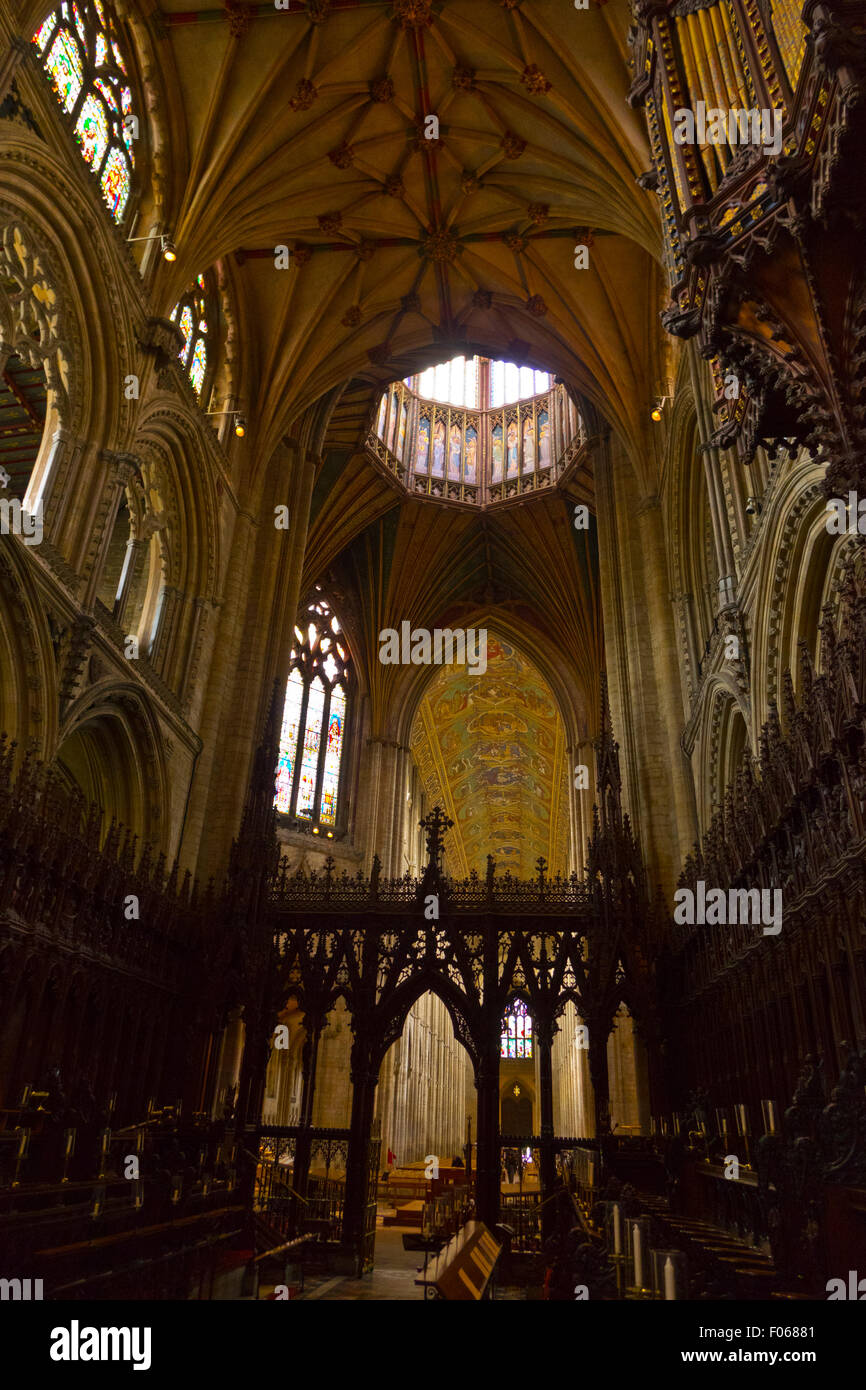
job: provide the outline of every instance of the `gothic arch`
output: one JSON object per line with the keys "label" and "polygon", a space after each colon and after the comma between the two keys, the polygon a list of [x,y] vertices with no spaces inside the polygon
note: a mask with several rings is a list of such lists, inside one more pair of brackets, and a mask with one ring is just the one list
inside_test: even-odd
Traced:
{"label": "gothic arch", "polygon": [[[132,114],[138,117],[140,133],[135,147],[136,161],[127,213],[121,225],[127,233],[132,227],[165,229],[164,214],[167,199],[170,195],[169,181],[176,161],[186,156],[185,125],[176,101],[172,110],[164,71],[171,62],[171,49],[159,44],[151,22],[134,0],[115,0],[114,8],[119,27],[119,35],[133,94]],[[59,0],[29,0],[22,14],[20,31],[28,43],[25,72],[30,85],[50,86],[38,53],[28,42],[45,21],[59,6]]]}
{"label": "gothic arch", "polygon": [[377,1073],[389,1049],[402,1035],[409,1012],[418,999],[428,992],[437,996],[448,1013],[456,1040],[464,1046],[477,1070],[484,1040],[478,1038],[477,1027],[473,1020],[470,1001],[444,974],[426,967],[398,986],[388,1000],[379,1005],[376,1011],[378,1019],[373,1029],[373,1071]]}
{"label": "gothic arch", "polygon": [[99,804],[104,810],[104,830],[113,818],[134,832],[142,843],[166,844],[169,832],[168,783],[159,724],[136,686],[108,681],[86,691],[69,709],[63,721],[54,761],[84,794],[86,798]]}
{"label": "gothic arch", "polygon": [[[580,672],[568,671],[565,661],[560,666],[544,643],[538,641],[529,622],[511,613],[481,608],[472,611],[468,609],[457,614],[449,614],[447,619],[437,620],[436,626],[486,629],[489,636],[499,637],[517,650],[539,673],[551,691],[558,713],[564,724],[567,744],[572,745],[588,737],[591,725],[590,710],[594,710],[598,702],[589,682],[600,676],[600,670],[589,675],[583,688],[579,682]],[[412,727],[427,686],[442,667],[408,666],[401,668],[400,685],[390,703],[398,712],[393,736],[400,745],[408,745]]]}
{"label": "gothic arch", "polygon": [[696,781],[696,792],[701,830],[706,829],[714,812],[722,802],[727,788],[734,780],[745,749],[751,749],[748,712],[733,679],[721,676],[714,677],[704,696]]}
{"label": "gothic arch", "polygon": [[130,404],[123,396],[123,381],[129,372],[143,371],[142,355],[134,333],[135,274],[131,262],[118,259],[113,227],[73,178],[67,162],[30,133],[13,126],[7,141],[0,173],[0,239],[9,277],[27,289],[31,303],[35,294],[46,329],[45,341],[29,350],[43,358],[49,392],[49,404],[40,457],[33,472],[54,488],[75,486],[75,478],[45,476],[52,437],[58,425],[93,449],[123,441],[131,426]]}
{"label": "gothic arch", "polygon": [[5,600],[0,606],[0,732],[5,732],[23,748],[30,739],[35,739],[40,755],[45,756],[55,734],[55,723],[57,675],[50,634],[28,565],[23,563],[17,538],[0,538],[0,594]]}
{"label": "gothic arch", "polygon": [[827,572],[836,561],[831,560],[839,539],[827,533],[825,500],[822,489],[823,469],[807,456],[802,457],[782,481],[765,522],[766,532],[752,605],[754,628],[751,639],[752,702],[754,735],[768,719],[770,700],[779,701],[783,671],[790,667],[796,684],[799,677],[798,643],[801,639],[814,646]]}
{"label": "gothic arch", "polygon": [[153,489],[165,507],[166,524],[166,581],[191,597],[213,597],[218,585],[220,564],[216,490],[213,481],[213,471],[200,438],[201,423],[194,418],[194,409],[161,398],[148,402],[143,408],[132,450],[142,456],[142,472],[145,490]]}
{"label": "gothic arch", "polygon": [[[673,412],[668,453],[671,469],[667,517],[671,549],[672,578],[675,592],[683,597],[681,624],[688,621],[685,612],[690,611],[695,649],[700,657],[713,630],[717,581],[711,518],[703,457],[698,448],[698,428],[692,389],[683,386],[678,390]],[[693,690],[698,686],[699,672],[691,670],[688,641],[681,625],[681,640],[689,687]],[[689,608],[684,608],[687,595]]]}

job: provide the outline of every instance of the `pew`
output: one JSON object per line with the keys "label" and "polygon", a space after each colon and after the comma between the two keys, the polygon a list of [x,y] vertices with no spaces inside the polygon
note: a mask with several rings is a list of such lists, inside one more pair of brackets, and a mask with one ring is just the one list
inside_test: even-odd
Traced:
{"label": "pew", "polygon": [[488,1291],[494,1271],[503,1247],[482,1222],[473,1220],[466,1223],[416,1278],[414,1283],[425,1288],[425,1298],[430,1287],[434,1288],[438,1297],[450,1301],[480,1301]]}

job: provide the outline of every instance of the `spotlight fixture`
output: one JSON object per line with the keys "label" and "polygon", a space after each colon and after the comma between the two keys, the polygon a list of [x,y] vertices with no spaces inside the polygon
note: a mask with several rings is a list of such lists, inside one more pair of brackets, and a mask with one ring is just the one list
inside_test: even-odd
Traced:
{"label": "spotlight fixture", "polygon": [[334,832],[330,831],[328,832],[327,833],[327,838],[331,839],[334,838],[333,833]]}
{"label": "spotlight fixture", "polygon": [[667,395],[660,395],[657,399],[654,407],[651,412],[651,419],[655,422],[660,422],[662,418],[662,414],[665,404],[673,398]]}
{"label": "spotlight fixture", "polygon": [[320,832],[318,827],[313,827],[311,832],[315,835],[318,835]]}
{"label": "spotlight fixture", "polygon": [[154,233],[147,236],[141,237],[131,237],[127,238],[128,243],[137,242],[150,242],[158,240],[160,243],[160,249],[164,260],[171,263],[177,260],[177,252],[175,244],[169,235],[165,233]]}
{"label": "spotlight fixture", "polygon": [[653,421],[658,422],[662,420],[662,414],[661,409],[657,404],[651,412],[651,417]]}
{"label": "spotlight fixture", "polygon": [[750,495],[746,500],[745,509],[745,514],[752,516],[760,513],[761,509],[761,503],[757,499]]}
{"label": "spotlight fixture", "polygon": [[241,438],[245,436],[247,425],[246,419],[242,412],[232,409],[218,411],[208,411],[204,413],[209,416],[231,416],[234,422],[234,432],[236,437]]}

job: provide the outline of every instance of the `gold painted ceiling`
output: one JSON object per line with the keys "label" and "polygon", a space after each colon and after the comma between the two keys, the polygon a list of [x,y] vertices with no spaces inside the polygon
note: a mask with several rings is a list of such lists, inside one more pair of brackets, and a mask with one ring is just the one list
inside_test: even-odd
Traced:
{"label": "gold painted ceiling", "polygon": [[456,824],[446,839],[446,868],[461,878],[474,869],[483,876],[488,852],[493,854],[500,873],[507,870],[522,878],[534,877],[537,857],[544,856],[552,874],[567,868],[568,801],[564,727],[550,690],[536,669],[513,646],[488,633],[487,669],[483,675],[473,675],[465,668],[441,668],[424,693],[413,725],[410,744],[430,805],[441,804]]}

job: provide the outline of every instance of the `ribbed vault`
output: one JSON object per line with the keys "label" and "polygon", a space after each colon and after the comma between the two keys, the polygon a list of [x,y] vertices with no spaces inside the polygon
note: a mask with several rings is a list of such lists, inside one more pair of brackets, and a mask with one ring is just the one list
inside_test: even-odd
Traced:
{"label": "ribbed vault", "polygon": [[[311,0],[283,11],[266,5],[187,10],[188,0],[165,0],[154,21],[174,144],[167,212],[180,253],[174,267],[161,266],[157,291],[168,309],[194,273],[227,257],[234,257],[233,286],[243,300],[239,321],[251,330],[237,378],[250,419],[250,460],[263,467],[291,421],[326,390],[366,371],[379,382],[403,373],[405,357],[462,347],[548,366],[586,393],[635,444],[659,371],[647,337],[657,340],[661,288],[655,199],[634,182],[650,163],[641,119],[627,107],[626,0],[583,11],[554,0],[356,0]],[[575,242],[590,244],[590,269],[574,269]],[[291,247],[292,269],[274,268],[276,245]],[[438,118],[438,138],[425,139],[428,115]]]}

